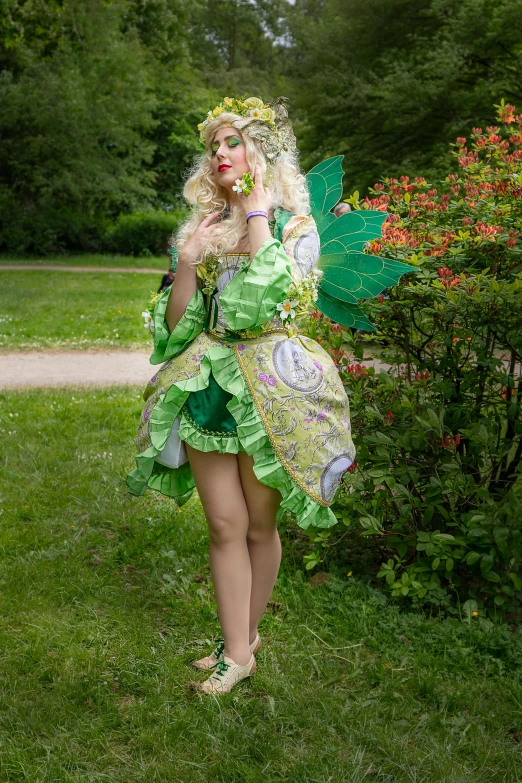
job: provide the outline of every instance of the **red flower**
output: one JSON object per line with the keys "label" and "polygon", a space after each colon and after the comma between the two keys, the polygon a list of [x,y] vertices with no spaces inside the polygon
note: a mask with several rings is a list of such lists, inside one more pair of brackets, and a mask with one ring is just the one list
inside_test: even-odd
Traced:
{"label": "red flower", "polygon": [[502,233],[502,226],[488,226],[480,220],[474,228],[474,231],[478,234],[479,238],[487,241],[496,242],[496,236]]}
{"label": "red flower", "polygon": [[446,267],[442,267],[437,269],[437,271],[440,278],[445,279],[452,278],[453,274],[452,270]]}
{"label": "red flower", "polygon": [[349,365],[347,369],[350,374],[357,378],[364,376],[368,376],[368,372],[366,369],[365,365],[354,364],[356,365]]}
{"label": "red flower", "polygon": [[515,115],[516,107],[510,104],[507,104],[499,110],[499,118],[506,124],[512,124],[515,120]]}
{"label": "red flower", "polygon": [[381,305],[385,300],[385,298],[384,294],[381,293],[378,297],[378,300]]}
{"label": "red flower", "polygon": [[444,439],[440,444],[442,448],[452,451],[456,451],[456,447],[460,444],[460,435],[452,436],[447,435]]}

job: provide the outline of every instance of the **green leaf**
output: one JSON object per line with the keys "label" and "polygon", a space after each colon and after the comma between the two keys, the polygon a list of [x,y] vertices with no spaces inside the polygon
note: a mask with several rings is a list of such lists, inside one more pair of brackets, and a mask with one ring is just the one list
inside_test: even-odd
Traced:
{"label": "green leaf", "polygon": [[509,557],[509,548],[507,542],[508,537],[510,532],[507,527],[494,527],[492,532],[496,543],[500,551],[506,558]]}
{"label": "green leaf", "polygon": [[472,614],[474,611],[478,611],[478,606],[476,600],[469,599],[463,604],[462,608],[464,611],[468,623],[471,623],[472,618]]}
{"label": "green leaf", "polygon": [[519,576],[515,573],[511,572],[509,575],[517,591],[522,591],[522,581]]}
{"label": "green leaf", "polygon": [[423,517],[423,523],[427,525],[431,522],[434,512],[434,506],[428,506],[425,510]]}

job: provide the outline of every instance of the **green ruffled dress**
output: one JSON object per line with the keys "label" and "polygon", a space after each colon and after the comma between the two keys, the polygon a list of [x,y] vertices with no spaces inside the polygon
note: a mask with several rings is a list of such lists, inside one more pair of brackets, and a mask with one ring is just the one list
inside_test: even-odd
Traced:
{"label": "green ruffled dress", "polygon": [[343,475],[356,458],[350,427],[348,399],[331,358],[313,339],[290,335],[278,316],[277,305],[287,298],[291,284],[296,284],[311,271],[319,255],[319,241],[314,220],[309,216],[294,216],[289,220],[288,213],[274,238],[265,241],[253,259],[244,254],[229,254],[218,261],[216,286],[211,297],[197,289],[172,333],[164,321],[170,289],[165,290],[154,309],[154,348],[150,364],[163,364],[144,391],[145,404],[137,432],[137,467],[126,479],[131,494],[140,495],[149,487],[175,499],[180,506],[188,500],[195,487],[184,443],[200,451],[234,455],[243,450],[253,457],[255,474],[262,483],[279,490],[282,496],[278,519],[287,511],[294,513],[301,528],[331,526],[338,521],[329,508]]}

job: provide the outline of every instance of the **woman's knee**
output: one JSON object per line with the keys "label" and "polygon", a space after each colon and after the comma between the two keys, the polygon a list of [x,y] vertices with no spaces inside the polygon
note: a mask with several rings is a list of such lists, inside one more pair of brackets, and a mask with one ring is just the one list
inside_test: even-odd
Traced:
{"label": "woman's knee", "polygon": [[247,534],[247,541],[250,543],[264,543],[278,536],[276,520],[274,515],[269,515],[259,518],[254,517],[249,519]]}
{"label": "woman's knee", "polygon": [[245,540],[248,528],[248,517],[241,515],[216,514],[207,519],[209,532],[209,537],[212,543],[217,546],[224,546],[241,540]]}

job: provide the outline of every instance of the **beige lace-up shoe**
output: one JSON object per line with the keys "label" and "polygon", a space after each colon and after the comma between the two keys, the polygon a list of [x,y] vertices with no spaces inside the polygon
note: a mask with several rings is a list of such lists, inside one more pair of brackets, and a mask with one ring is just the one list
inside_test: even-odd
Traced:
{"label": "beige lace-up shoe", "polygon": [[245,665],[236,664],[230,657],[226,656],[220,661],[213,672],[208,679],[202,682],[191,683],[192,688],[199,692],[207,694],[221,694],[230,692],[235,685],[242,680],[254,674],[256,667],[256,661],[253,653],[249,662]]}
{"label": "beige lace-up shoe", "polygon": [[[216,667],[223,654],[225,645],[223,640],[220,640],[218,645],[210,655],[198,660],[192,661],[192,666],[199,670],[209,671]],[[255,639],[250,645],[250,650],[253,655],[257,654],[262,646],[262,641],[258,633]]]}

